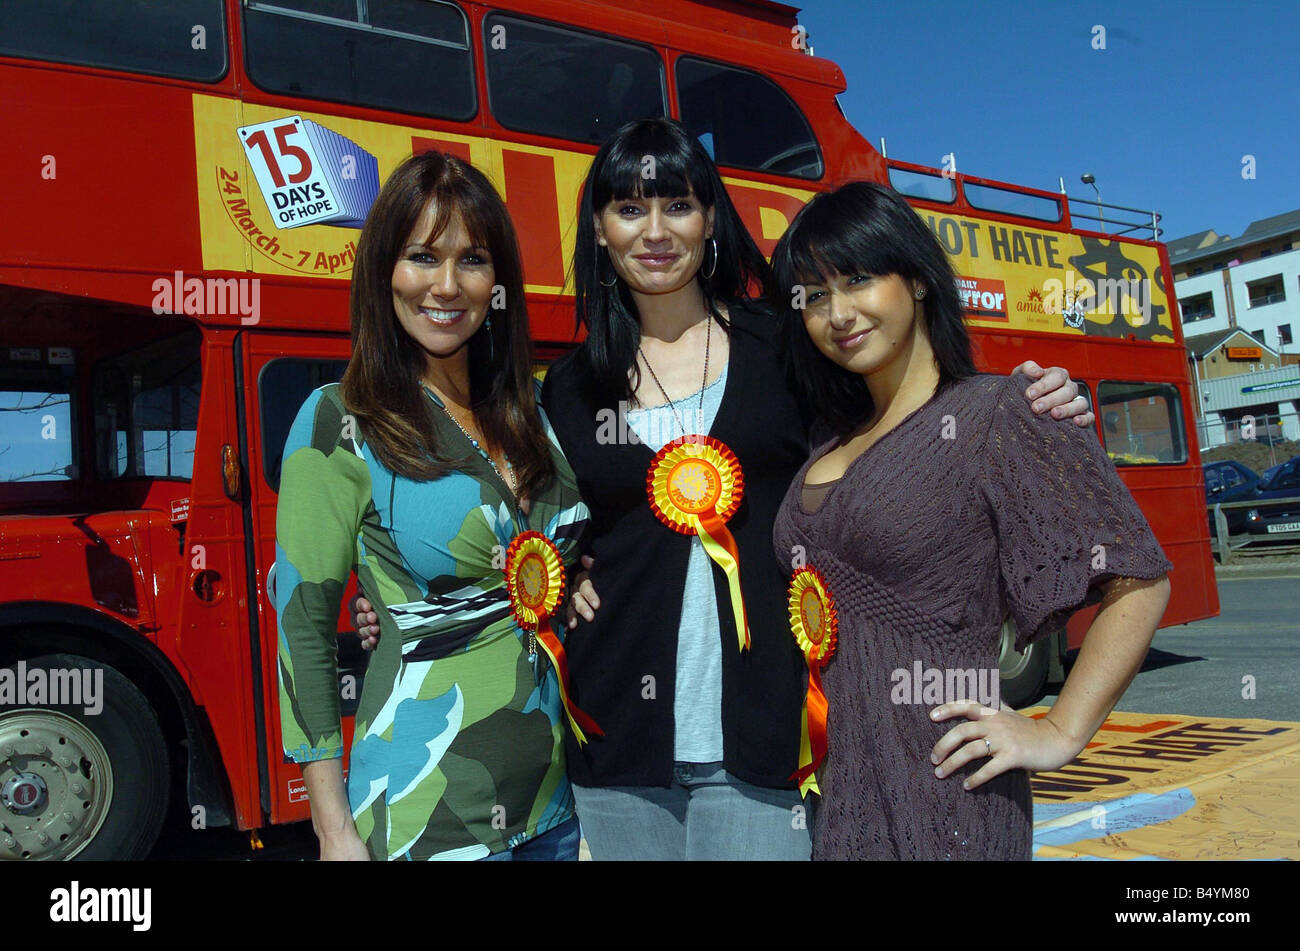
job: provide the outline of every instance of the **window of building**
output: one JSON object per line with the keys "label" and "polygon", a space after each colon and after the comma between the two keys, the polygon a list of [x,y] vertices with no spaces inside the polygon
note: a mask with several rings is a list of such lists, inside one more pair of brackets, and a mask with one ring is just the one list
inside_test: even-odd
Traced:
{"label": "window of building", "polygon": [[1193,269],[1192,274],[1194,276],[1203,273],[1204,268],[1198,266]]}
{"label": "window of building", "polygon": [[1293,342],[1291,324],[1285,324],[1279,325],[1277,329],[1279,344],[1283,346],[1291,345]]}
{"label": "window of building", "polygon": [[1181,299],[1181,310],[1184,323],[1210,318],[1215,315],[1212,293],[1205,293]]}
{"label": "window of building", "polygon": [[489,102],[494,119],[508,129],[593,144],[602,143],[617,127],[631,120],[667,115],[665,73],[659,53],[647,46],[495,13],[484,18],[483,33]]}
{"label": "window of building", "polygon": [[215,81],[226,73],[226,47],[224,0],[114,0],[110,2],[87,2],[83,0],[5,0],[2,6],[3,29],[0,33],[0,55],[4,55],[202,81]]}
{"label": "window of building", "polygon": [[96,467],[101,479],[140,477],[189,479],[193,471],[200,389],[200,335],[194,328],[98,363],[93,372],[93,388],[95,413]]}
{"label": "window of building", "polygon": [[789,95],[770,79],[750,70],[683,56],[676,61],[675,69],[681,118],[691,133],[711,147],[711,154],[718,164],[807,179],[820,179],[824,171],[819,145],[805,116]]}
{"label": "window of building", "polygon": [[1282,274],[1277,274],[1259,280],[1248,282],[1246,286],[1249,300],[1249,306],[1253,308],[1281,302],[1285,300],[1285,295]]}
{"label": "window of building", "polygon": [[283,358],[270,361],[261,369],[258,382],[262,441],[263,476],[270,487],[278,493],[285,442],[298,411],[310,393],[322,386],[340,381],[348,361],[314,358]]}
{"label": "window of building", "polygon": [[1098,413],[1101,423],[1103,445],[1116,466],[1147,465],[1185,462],[1187,455],[1177,389],[1170,384],[1119,382],[1101,382],[1098,387]]}
{"label": "window of building", "polygon": [[459,7],[443,0],[244,0],[246,60],[250,76],[263,89],[298,96],[457,120],[470,119],[476,112],[475,81],[467,21]]}

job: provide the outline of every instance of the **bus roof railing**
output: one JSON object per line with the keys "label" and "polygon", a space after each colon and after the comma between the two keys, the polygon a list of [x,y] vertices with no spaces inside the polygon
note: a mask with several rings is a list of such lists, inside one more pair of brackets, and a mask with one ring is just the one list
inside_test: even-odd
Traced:
{"label": "bus roof railing", "polygon": [[[1065,191],[1055,192],[975,176],[950,168],[942,169],[886,157],[891,185],[907,198],[971,211],[976,214],[991,212],[1069,230],[1076,221],[1097,223],[1099,231],[1116,237],[1131,236],[1141,240],[1158,241],[1163,230],[1159,225],[1162,216],[1159,212],[1068,196]],[[1135,221],[1113,215],[1106,217],[1106,210],[1142,217]],[[911,176],[914,181],[899,178],[895,172]],[[978,200],[972,192],[977,190],[982,193]],[[1008,196],[1003,204],[998,195]]]}
{"label": "bus roof railing", "polygon": [[[1158,225],[1163,216],[1158,211],[1135,208],[1097,201],[1096,199],[1078,198],[1063,194],[1070,207],[1071,218],[1084,219],[1098,222],[1103,232],[1121,236],[1145,229],[1151,233],[1145,240],[1158,241],[1164,230]],[[1105,217],[1105,209],[1144,216],[1142,221],[1129,221]],[[1099,213],[1095,215],[1084,212],[1083,208],[1096,208]],[[1116,231],[1111,231],[1107,228],[1112,225],[1123,229]],[[1078,202],[1078,208],[1073,204]]]}

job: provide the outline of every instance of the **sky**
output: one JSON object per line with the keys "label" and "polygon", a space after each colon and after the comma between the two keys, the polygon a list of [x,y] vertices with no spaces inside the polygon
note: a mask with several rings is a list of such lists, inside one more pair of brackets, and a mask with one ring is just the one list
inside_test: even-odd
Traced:
{"label": "sky", "polygon": [[1096,199],[1092,187],[1079,181],[1089,171],[1106,203],[1160,211],[1165,242],[1207,229],[1237,237],[1252,221],[1300,208],[1300,4],[1292,0],[1133,0],[1126,2],[1065,2],[1061,0],[905,0],[787,0],[802,9],[799,19],[817,56],[833,60],[842,68],[849,88],[839,98],[848,120],[875,146],[885,136],[889,158],[939,167],[951,152],[959,172],[1057,192],[1061,176],[1071,198]]}

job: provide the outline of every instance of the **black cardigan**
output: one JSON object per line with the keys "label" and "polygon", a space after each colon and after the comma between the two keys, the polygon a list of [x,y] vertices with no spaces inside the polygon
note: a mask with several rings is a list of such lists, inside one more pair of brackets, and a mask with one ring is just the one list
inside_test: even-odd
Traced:
{"label": "black cardigan", "polygon": [[[652,515],[646,496],[646,472],[654,454],[645,444],[597,444],[597,429],[617,407],[595,393],[578,351],[557,360],[546,375],[542,401],[592,515],[589,550],[595,559],[591,580],[601,602],[593,622],[580,621],[566,638],[574,700],[605,732],[582,748],[566,730],[569,778],[580,786],[670,785],[674,750],[674,697],[677,638],[691,538],[667,528]],[[740,654],[725,574],[713,565],[722,643],[722,725],[725,769],[746,783],[790,789],[797,762],[806,667],[789,629],[786,603],[791,564],[780,565],[773,557],[772,534],[776,514],[791,480],[808,456],[808,416],[790,389],[778,345],[778,319],[757,304],[729,303],[731,325],[728,379],[711,433],[737,455],[744,477],[743,503],[727,523],[740,551],[741,584],[751,630],[751,649]]]}

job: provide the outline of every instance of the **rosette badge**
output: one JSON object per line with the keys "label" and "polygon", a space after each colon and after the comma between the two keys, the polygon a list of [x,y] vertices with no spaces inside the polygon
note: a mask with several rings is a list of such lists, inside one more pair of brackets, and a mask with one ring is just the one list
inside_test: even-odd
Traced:
{"label": "rosette badge", "polygon": [[721,441],[705,435],[687,435],[664,446],[653,459],[647,474],[647,493],[652,511],[662,523],[679,533],[698,536],[710,558],[722,568],[727,579],[740,650],[750,646],[749,630],[740,585],[738,548],[726,523],[742,502],[744,486],[742,469],[734,453]]}
{"label": "rosette badge", "polygon": [[552,618],[563,597],[566,577],[562,559],[554,543],[541,532],[527,531],[515,537],[506,552],[505,577],[512,612],[520,627],[535,634],[539,645],[546,654],[556,672],[562,703],[571,728],[580,744],[588,741],[583,730],[599,735],[604,734],[596,723],[572,702],[566,653],[553,629]]}
{"label": "rosette badge", "polygon": [[825,756],[827,747],[826,736],[828,705],[821,683],[820,672],[835,651],[838,628],[838,618],[833,598],[821,573],[811,565],[795,571],[788,590],[788,606],[791,631],[807,662],[809,669],[809,681],[801,721],[801,738],[798,768],[791,778],[798,782],[802,793],[819,792],[815,772]]}

